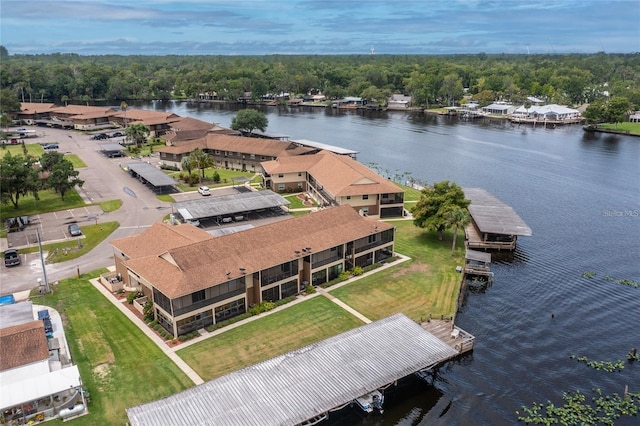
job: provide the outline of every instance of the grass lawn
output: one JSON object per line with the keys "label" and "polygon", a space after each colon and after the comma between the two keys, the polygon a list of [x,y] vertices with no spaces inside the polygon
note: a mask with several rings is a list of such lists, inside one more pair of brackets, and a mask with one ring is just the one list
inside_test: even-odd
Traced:
{"label": "grass lawn", "polygon": [[161,195],[157,195],[156,198],[161,201],[172,203],[175,203],[175,199],[169,194],[159,194]]}
{"label": "grass lawn", "polygon": [[111,200],[98,203],[103,211],[104,212],[112,212],[117,210],[122,206],[123,202],[122,200],[118,199],[114,200]]}
{"label": "grass lawn", "polygon": [[75,190],[71,190],[65,194],[65,199],[62,201],[60,195],[51,190],[43,190],[38,192],[39,200],[35,200],[31,194],[24,197],[20,197],[18,204],[18,209],[13,208],[13,204],[3,205],[0,216],[2,220],[11,217],[23,216],[82,207],[87,206]]}
{"label": "grass lawn", "polygon": [[189,378],[141,331],[88,282],[88,278],[97,276],[103,271],[94,272],[92,276],[84,275],[79,279],[67,279],[54,286],[54,293],[43,297],[33,297],[31,302],[53,307],[62,315],[66,336],[71,352],[71,357],[79,368],[84,386],[91,392],[92,402],[89,406],[90,414],[72,421],[74,425],[115,425],[128,423],[125,408],[160,399],[193,386]]}
{"label": "grass lawn", "polygon": [[87,165],[80,157],[75,154],[65,154],[63,158],[71,162],[74,168],[83,168],[87,167]]}
{"label": "grass lawn", "polygon": [[426,319],[431,314],[435,317],[452,315],[456,312],[460,280],[460,274],[455,272],[455,267],[464,263],[464,237],[459,231],[458,240],[458,247],[455,258],[451,256],[452,233],[446,233],[444,241],[438,242],[436,232],[428,232],[414,226],[410,220],[393,222],[397,227],[395,250],[400,253],[411,257],[411,260],[377,273],[335,290],[327,289],[334,295],[370,319],[375,320],[400,312],[415,320]]}
{"label": "grass lawn", "polygon": [[[15,145],[2,145],[2,148],[0,148],[0,156],[4,157],[7,153],[11,153],[12,156],[20,155],[24,155],[23,147],[22,144],[17,144]],[[25,143],[24,147],[25,146],[27,150],[27,154],[33,157],[40,158],[45,152],[43,148],[40,144],[34,143],[29,144]]]}
{"label": "grass lawn", "polygon": [[205,380],[209,380],[282,354],[362,325],[362,322],[323,296],[319,296],[216,336],[178,351],[177,354],[183,359]]}
{"label": "grass lawn", "polygon": [[[80,239],[81,247],[78,247],[78,238],[66,241],[43,245],[43,251],[48,251],[46,262],[50,264],[74,259],[86,254],[107,238],[112,233],[119,227],[119,222],[106,222],[97,224],[82,226],[81,229],[85,237]],[[38,251],[38,247],[32,247],[19,250],[20,253],[30,253]]]}
{"label": "grass lawn", "polygon": [[310,200],[312,204],[311,205],[307,205],[303,204],[303,202],[298,196],[294,194],[295,195],[287,195],[283,197],[291,203],[288,207],[289,209],[293,209],[308,208],[317,206],[317,204],[313,199],[309,197],[309,201]]}
{"label": "grass lawn", "polygon": [[624,122],[614,124],[598,124],[598,128],[623,132],[628,132],[632,134],[640,135],[640,123]]}
{"label": "grass lawn", "polygon": [[[208,186],[211,188],[224,187],[233,185],[233,178],[244,177],[251,179],[251,182],[260,181],[260,177],[255,175],[253,173],[237,171],[226,169],[210,168],[205,170],[205,179],[202,183],[198,183],[193,186],[189,186],[180,180],[179,177],[182,174],[186,174],[186,172],[168,172],[169,176],[180,182],[178,186],[181,190],[187,192],[192,191],[196,191],[199,186],[204,185]],[[219,183],[213,183],[213,175],[217,172],[221,179]],[[192,171],[192,174],[197,174],[201,177],[201,171],[197,169]]]}

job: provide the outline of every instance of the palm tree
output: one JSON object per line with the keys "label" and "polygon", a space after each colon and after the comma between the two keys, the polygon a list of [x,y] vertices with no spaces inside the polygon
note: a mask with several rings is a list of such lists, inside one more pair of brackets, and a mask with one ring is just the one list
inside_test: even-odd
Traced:
{"label": "palm tree", "polygon": [[194,165],[192,161],[191,155],[188,156],[183,156],[181,162],[181,166],[182,170],[186,170],[190,176]]}
{"label": "palm tree", "polygon": [[471,220],[469,213],[467,209],[459,208],[454,208],[448,211],[447,216],[447,222],[449,226],[453,226],[454,230],[452,248],[452,256],[455,256],[456,242],[459,228],[463,228],[469,224]]}
{"label": "palm tree", "polygon": [[201,181],[204,180],[205,174],[205,169],[214,166],[215,162],[212,156],[198,148],[190,153],[189,157],[192,164],[197,168],[201,170]]}
{"label": "palm tree", "polygon": [[138,147],[146,140],[150,132],[150,128],[141,123],[136,123],[126,129],[125,132],[126,136],[127,136],[134,140]]}

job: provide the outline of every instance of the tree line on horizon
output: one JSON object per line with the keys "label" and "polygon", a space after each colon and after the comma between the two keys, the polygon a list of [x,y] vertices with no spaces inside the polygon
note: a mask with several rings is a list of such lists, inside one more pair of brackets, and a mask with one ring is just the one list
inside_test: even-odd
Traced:
{"label": "tree line on horizon", "polygon": [[394,93],[412,96],[414,106],[424,108],[455,105],[468,93],[483,106],[497,100],[525,103],[528,96],[540,97],[551,103],[578,105],[617,96],[627,98],[632,105],[640,105],[640,54],[544,54],[530,55],[512,54],[416,55],[331,55],[201,56],[122,56],[118,55],[86,56],[71,54],[9,55],[4,46],[0,46],[3,53],[0,65],[0,88],[5,98],[16,96],[18,102],[89,103],[96,101],[196,99],[202,93],[216,93],[220,100],[234,102],[247,91],[257,100],[268,94],[289,93],[296,96],[318,91],[331,100],[353,95],[384,102]]}

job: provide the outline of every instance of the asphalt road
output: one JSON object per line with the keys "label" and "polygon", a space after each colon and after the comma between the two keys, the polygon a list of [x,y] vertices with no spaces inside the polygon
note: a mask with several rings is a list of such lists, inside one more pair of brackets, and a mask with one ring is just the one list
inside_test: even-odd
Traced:
{"label": "asphalt road", "polygon": [[[38,137],[27,139],[28,143],[59,143],[59,152],[76,154],[87,164],[87,168],[81,168],[79,177],[85,181],[79,193],[87,203],[95,203],[110,200],[120,199],[124,202],[121,208],[113,212],[100,214],[96,222],[118,221],[121,225],[110,237],[84,256],[67,262],[46,265],[46,275],[49,283],[81,273],[113,265],[113,250],[108,241],[114,239],[138,234],[155,222],[159,221],[171,211],[171,204],[157,200],[154,192],[122,170],[118,165],[131,161],[141,161],[122,158],[109,159],[100,152],[99,141],[91,140],[89,135],[67,130],[53,129],[34,126],[26,126],[37,131]],[[0,266],[0,294],[16,293],[36,287],[38,278],[45,279],[39,255],[35,254],[22,255],[22,265],[10,268]],[[157,157],[144,158],[153,164],[158,162]],[[95,224],[95,219],[89,214],[83,218]],[[7,247],[7,242],[3,241],[3,249]],[[3,209],[12,207],[2,205]]]}

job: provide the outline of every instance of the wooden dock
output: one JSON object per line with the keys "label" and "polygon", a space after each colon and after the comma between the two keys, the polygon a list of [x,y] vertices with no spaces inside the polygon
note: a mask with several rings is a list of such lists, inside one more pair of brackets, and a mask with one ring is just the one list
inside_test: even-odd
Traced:
{"label": "wooden dock", "polygon": [[439,320],[432,319],[421,323],[421,327],[458,352],[458,355],[471,351],[474,347],[475,337],[458,327],[451,320]]}

